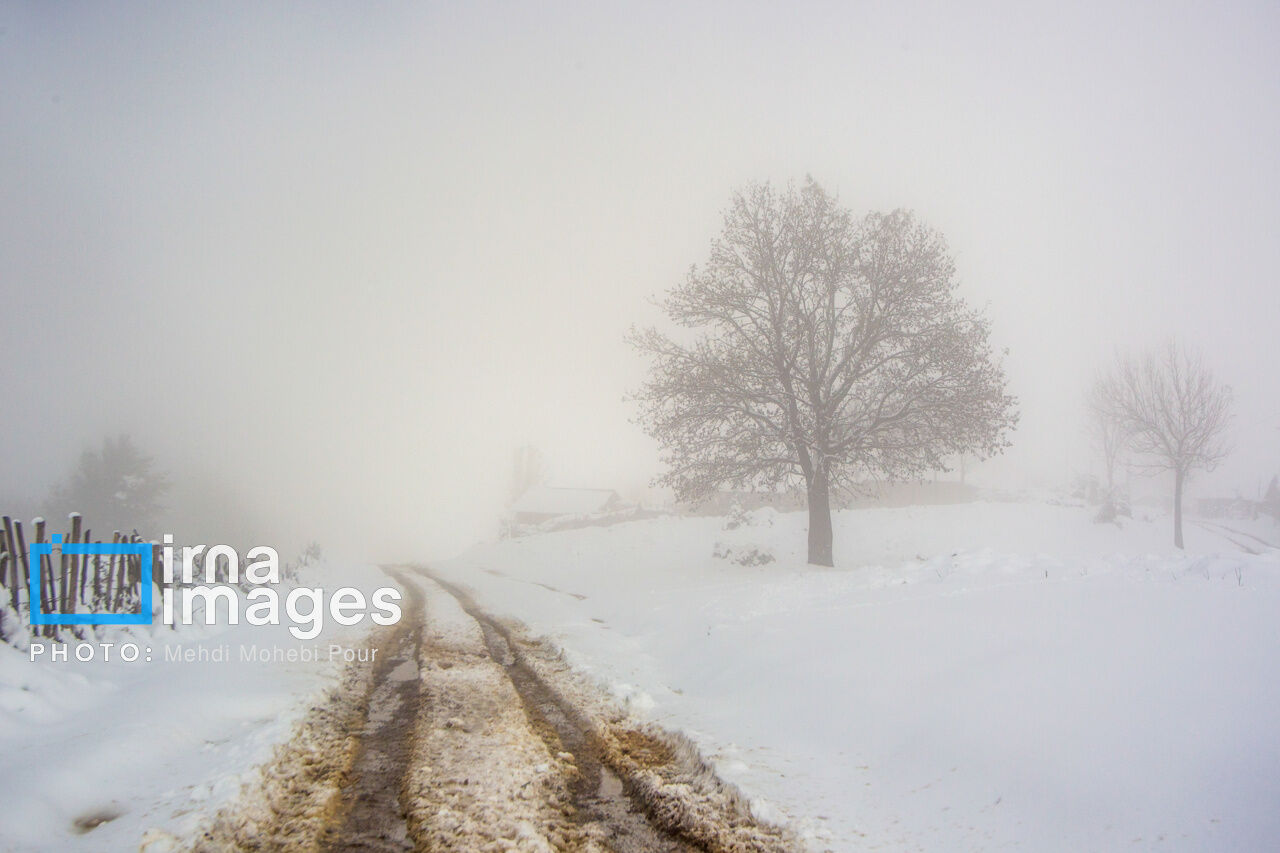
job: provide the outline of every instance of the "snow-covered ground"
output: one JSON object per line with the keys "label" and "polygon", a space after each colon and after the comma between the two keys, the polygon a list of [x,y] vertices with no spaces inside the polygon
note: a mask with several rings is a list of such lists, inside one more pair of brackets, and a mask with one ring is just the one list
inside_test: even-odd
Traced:
{"label": "snow-covered ground", "polygon": [[[719,518],[669,518],[541,535],[479,547],[435,570],[474,588],[483,607],[516,616],[552,639],[638,713],[694,736],[725,778],[742,786],[763,813],[787,819],[819,849],[960,850],[1280,850],[1280,554],[1280,530],[1270,523],[1224,523],[1257,538],[1232,535],[1264,553],[1249,556],[1215,529],[1188,524],[1186,553],[1173,552],[1168,518],[1098,526],[1084,507],[979,502],[966,505],[849,511],[836,516],[836,570],[804,566],[804,515],[759,511],[733,531]],[[719,542],[740,554],[755,547],[771,551],[778,561],[750,568],[711,556]]]}
{"label": "snow-covered ground", "polygon": [[[309,708],[310,700],[338,681],[343,662],[327,658],[328,645],[356,646],[371,626],[369,621],[345,629],[330,622],[315,640],[298,641],[282,626],[226,626],[113,630],[111,640],[152,647],[152,661],[121,662],[116,645],[112,660],[49,662],[0,642],[0,799],[8,816],[0,821],[0,850],[101,851],[136,850],[145,836],[153,850],[166,850],[173,840],[185,838],[250,779],[256,765],[270,757],[274,745],[288,738],[293,724]],[[303,579],[308,586],[371,588],[395,585],[374,567],[314,566]],[[320,649],[320,659],[306,662],[241,661],[241,649],[251,648]],[[192,653],[225,651],[228,660],[165,661],[165,648],[179,645]]]}

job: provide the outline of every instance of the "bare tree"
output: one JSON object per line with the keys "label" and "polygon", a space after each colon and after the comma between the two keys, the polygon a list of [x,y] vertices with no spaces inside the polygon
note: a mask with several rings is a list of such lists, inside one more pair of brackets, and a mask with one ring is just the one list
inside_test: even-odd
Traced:
{"label": "bare tree", "polygon": [[1211,471],[1231,450],[1224,434],[1231,418],[1232,390],[1217,381],[1200,355],[1171,342],[1161,351],[1147,353],[1141,357],[1120,358],[1112,371],[1100,379],[1095,393],[1105,415],[1126,437],[1128,446],[1139,456],[1139,463],[1148,470],[1171,471],[1174,476],[1174,542],[1176,547],[1183,548],[1182,517],[1183,493],[1188,476],[1195,470]]}
{"label": "bare tree", "polygon": [[1115,474],[1120,461],[1127,447],[1128,439],[1124,432],[1124,425],[1113,415],[1108,397],[1106,382],[1103,378],[1097,378],[1086,400],[1089,418],[1089,426],[1092,440],[1102,459],[1104,465],[1106,486],[1105,499],[1110,504],[1115,500]]}
{"label": "bare tree", "polygon": [[662,445],[667,471],[659,480],[687,501],[720,487],[767,488],[804,485],[809,509],[808,562],[832,566],[831,493],[868,478],[902,479],[945,468],[945,459],[965,452],[982,458],[1002,450],[1016,418],[1002,369],[989,348],[987,321],[955,296],[954,267],[941,236],[903,211],[870,214],[859,222],[811,179],[800,188],[778,193],[767,184],[752,186],[734,196],[707,263],[669,293],[663,306],[671,320],[689,330],[677,340],[652,329],[632,333],[631,341],[653,360],[649,378],[635,396],[641,405],[641,423]]}

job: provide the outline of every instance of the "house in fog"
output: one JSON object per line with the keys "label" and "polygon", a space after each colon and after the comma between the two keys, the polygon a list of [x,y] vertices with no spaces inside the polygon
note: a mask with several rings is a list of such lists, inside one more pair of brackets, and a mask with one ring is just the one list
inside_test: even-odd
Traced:
{"label": "house in fog", "polygon": [[621,499],[616,491],[608,489],[566,488],[534,486],[524,492],[510,507],[511,519],[516,525],[536,525],[558,519],[566,519],[616,511],[621,508]]}

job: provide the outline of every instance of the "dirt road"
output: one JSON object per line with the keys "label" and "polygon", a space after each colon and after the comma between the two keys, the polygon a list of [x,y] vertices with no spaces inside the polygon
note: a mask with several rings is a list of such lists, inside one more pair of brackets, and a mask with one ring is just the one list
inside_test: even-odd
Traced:
{"label": "dirt road", "polygon": [[644,804],[606,764],[602,742],[586,714],[557,693],[543,681],[519,652],[508,631],[496,620],[481,611],[466,592],[437,578],[433,578],[440,588],[452,596],[481,629],[486,649],[492,659],[502,665],[519,698],[532,729],[543,741],[552,755],[569,756],[568,761],[577,771],[568,787],[574,813],[582,823],[595,829],[593,837],[618,853],[668,853],[702,849],[657,823],[646,813]]}
{"label": "dirt road", "polygon": [[722,783],[685,737],[629,720],[595,687],[566,665],[557,650],[527,636],[520,626],[486,614],[463,588],[433,577],[424,566],[386,568],[405,592],[402,621],[370,639],[378,651],[373,663],[352,665],[341,689],[316,708],[262,774],[262,785],[220,813],[194,850],[439,851],[613,851],[619,853],[698,851],[780,851],[801,849],[787,832],[755,820],[740,793]]}

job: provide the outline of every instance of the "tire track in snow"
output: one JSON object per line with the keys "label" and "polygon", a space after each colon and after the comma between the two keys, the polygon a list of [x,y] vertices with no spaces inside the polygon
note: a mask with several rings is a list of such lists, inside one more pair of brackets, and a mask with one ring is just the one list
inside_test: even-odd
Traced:
{"label": "tire track in snow", "polygon": [[484,612],[466,589],[441,578],[428,567],[411,567],[444,593],[479,629],[489,657],[497,663],[522,704],[531,727],[545,743],[549,752],[568,759],[573,770],[569,787],[573,817],[583,829],[587,846],[566,848],[634,853],[645,851],[712,851],[716,853],[784,853],[805,848],[790,831],[758,820],[740,790],[722,782],[689,738],[623,716],[594,683],[587,682],[565,665],[557,649]]}
{"label": "tire track in snow", "polygon": [[408,852],[416,849],[409,835],[404,795],[406,777],[410,770],[415,724],[419,708],[419,657],[422,641],[424,597],[415,585],[392,573],[405,595],[404,618],[380,647],[381,657],[374,665],[372,686],[363,728],[359,734],[359,747],[341,794],[344,811],[339,822],[328,830],[322,849],[329,851],[367,850]]}
{"label": "tire track in snow", "polygon": [[1245,537],[1269,549],[1280,549],[1280,545],[1271,542],[1258,536],[1218,522],[1203,521],[1198,523],[1202,526],[1209,525],[1224,532]]}
{"label": "tire track in snow", "polygon": [[421,573],[456,600],[466,614],[480,626],[489,655],[501,665],[520,699],[532,727],[553,754],[569,754],[579,771],[570,788],[579,821],[593,826],[591,834],[605,847],[618,853],[683,853],[707,849],[682,838],[651,820],[641,803],[604,761],[602,746],[589,719],[552,690],[523,659],[507,630],[480,609],[466,592],[436,576],[426,569],[420,569]]}
{"label": "tire track in snow", "polygon": [[[1209,532],[1230,542],[1240,548],[1245,554],[1258,555],[1262,552],[1237,538],[1234,534],[1246,536],[1252,539],[1258,538],[1224,526],[1198,520],[1192,520],[1195,525]],[[1258,541],[1268,544],[1259,539]]]}

